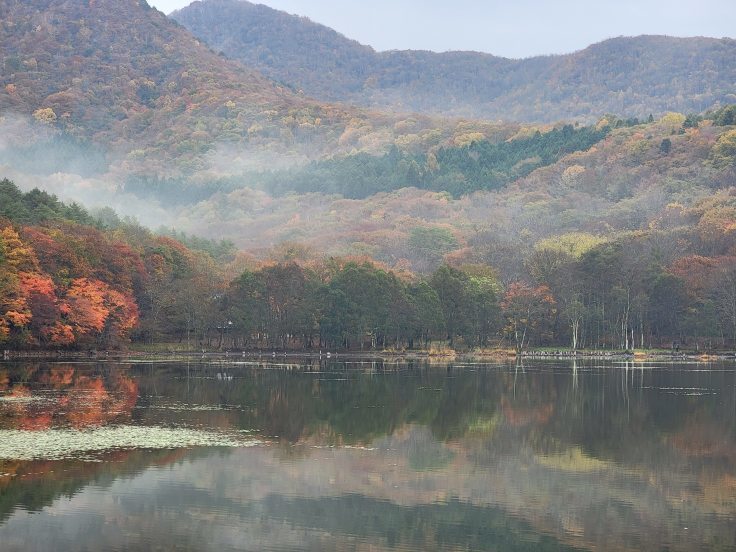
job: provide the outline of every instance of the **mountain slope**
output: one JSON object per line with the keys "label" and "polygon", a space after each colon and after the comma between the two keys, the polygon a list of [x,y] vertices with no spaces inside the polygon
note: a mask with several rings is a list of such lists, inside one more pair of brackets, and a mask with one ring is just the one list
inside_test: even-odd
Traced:
{"label": "mountain slope", "polygon": [[[213,114],[231,98],[249,119],[256,120],[267,107],[286,109],[296,100],[257,72],[224,61],[201,45],[183,29],[170,23],[163,15],[137,0],[112,1],[52,0],[17,1],[3,0],[0,4],[0,45],[5,59],[0,86],[0,108],[23,114],[35,113],[38,120],[61,129],[72,135],[116,145],[125,152],[133,141],[140,148],[170,148],[169,129],[201,122],[205,127],[198,131],[219,133],[222,125]],[[186,138],[198,140],[191,130]]]}
{"label": "mountain slope", "polygon": [[[91,142],[112,152],[113,171],[166,174],[193,174],[204,169],[229,164],[229,159],[239,156],[242,163],[263,166],[265,162],[286,164],[355,149],[378,152],[401,136],[448,126],[428,118],[414,117],[408,125],[397,125],[402,118],[341,106],[325,104],[302,97],[264,77],[260,72],[218,55],[195,39],[188,31],[141,0],[0,0],[0,115],[17,114],[36,117],[37,127],[62,133],[84,143]],[[27,130],[11,132],[10,140],[24,140]]]}
{"label": "mountain slope", "polygon": [[377,52],[307,19],[239,0],[204,0],[175,12],[171,16],[216,50],[261,70],[266,75],[318,99],[346,101],[364,106],[456,116],[540,122],[575,119],[592,120],[607,112],[640,117],[672,111],[699,112],[716,104],[736,102],[736,41],[731,39],[685,38],[650,36],[611,39],[572,54],[512,60],[475,52],[449,52],[399,51]]}
{"label": "mountain slope", "polygon": [[[585,151],[575,151],[499,189],[490,191],[476,191],[454,200],[449,193],[411,187],[379,193],[361,200],[320,193],[284,196],[277,201],[266,192],[244,189],[219,194],[179,212],[177,224],[189,232],[231,237],[242,248],[253,251],[286,242],[297,242],[316,252],[338,255],[363,253],[394,267],[408,267],[421,271],[432,270],[442,258],[454,262],[487,263],[498,268],[504,277],[515,278],[524,267],[523,257],[531,252],[538,241],[563,234],[581,232],[609,238],[630,232],[647,232],[656,228],[684,228],[704,236],[724,232],[734,240],[733,210],[719,210],[721,202],[733,203],[736,192],[736,126],[715,126],[711,120],[701,121],[698,126],[685,129],[670,115],[658,121],[615,129],[607,137]],[[432,257],[416,247],[414,236],[429,232],[444,232],[446,241],[432,235],[430,242],[437,250]],[[713,202],[703,227],[697,226],[702,215],[691,211],[701,202]],[[679,243],[672,238],[659,244],[667,251],[676,251]],[[718,157],[727,150],[727,157],[721,162]],[[299,183],[298,172],[291,179]],[[443,243],[454,244],[444,250]]]}

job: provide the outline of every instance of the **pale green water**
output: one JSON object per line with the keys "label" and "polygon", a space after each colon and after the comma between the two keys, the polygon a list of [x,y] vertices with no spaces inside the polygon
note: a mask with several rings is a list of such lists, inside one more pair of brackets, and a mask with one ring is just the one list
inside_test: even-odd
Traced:
{"label": "pale green water", "polygon": [[551,550],[736,550],[736,373],[732,364],[654,365],[531,362],[522,367],[481,364],[432,365],[329,362],[304,365],[264,364],[0,364],[0,551],[69,550]]}

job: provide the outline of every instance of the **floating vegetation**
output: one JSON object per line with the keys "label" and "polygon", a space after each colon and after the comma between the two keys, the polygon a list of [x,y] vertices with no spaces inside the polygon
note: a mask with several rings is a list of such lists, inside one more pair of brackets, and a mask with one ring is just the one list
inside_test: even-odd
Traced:
{"label": "floating vegetation", "polygon": [[178,403],[168,403],[157,405],[141,406],[136,408],[150,410],[165,410],[179,412],[192,412],[237,411],[246,411],[247,408],[237,405],[202,405]]}
{"label": "floating vegetation", "polygon": [[606,470],[610,468],[611,464],[588,455],[580,447],[574,447],[566,451],[558,454],[542,455],[536,457],[537,463],[543,466],[568,472],[574,472],[583,473]]}
{"label": "floating vegetation", "polygon": [[52,400],[48,397],[39,396],[35,395],[6,395],[4,396],[0,396],[0,404],[4,403],[23,404],[42,402],[46,402]]}
{"label": "floating vegetation", "polygon": [[24,403],[33,402],[34,398],[27,396],[0,396],[0,403],[4,402],[11,403]]}
{"label": "floating vegetation", "polygon": [[718,393],[710,388],[696,387],[667,387],[643,386],[642,389],[653,390],[659,391],[667,394],[683,396],[696,396],[717,395]]}
{"label": "floating vegetation", "polygon": [[33,460],[94,459],[95,454],[112,450],[129,449],[170,449],[194,447],[247,447],[262,444],[261,441],[245,438],[241,435],[219,432],[180,428],[126,426],[98,427],[90,430],[52,429],[44,431],[0,430],[0,459],[13,460]]}
{"label": "floating vegetation", "polygon": [[[380,449],[373,447],[364,446],[356,445],[336,445],[332,444],[330,445],[310,445],[310,448],[315,449],[332,449],[349,450],[372,451],[376,451]],[[291,446],[297,446],[296,444]]]}

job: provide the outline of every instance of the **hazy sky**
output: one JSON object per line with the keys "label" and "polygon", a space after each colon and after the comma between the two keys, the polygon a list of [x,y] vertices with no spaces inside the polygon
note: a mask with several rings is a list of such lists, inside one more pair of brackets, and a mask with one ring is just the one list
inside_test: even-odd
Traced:
{"label": "hazy sky", "polygon": [[[377,49],[477,50],[508,57],[526,57],[539,54],[571,52],[604,39],[620,35],[663,34],[678,36],[735,36],[736,0],[260,0],[264,4],[291,13],[302,15],[333,28],[345,35]],[[167,13],[190,4],[190,0],[148,0],[150,4]]]}

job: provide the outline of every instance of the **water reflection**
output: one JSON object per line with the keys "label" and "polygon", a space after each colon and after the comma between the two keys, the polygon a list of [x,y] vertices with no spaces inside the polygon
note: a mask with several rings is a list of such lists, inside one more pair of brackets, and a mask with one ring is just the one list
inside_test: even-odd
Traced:
{"label": "water reflection", "polygon": [[247,433],[269,442],[253,448],[194,448],[169,451],[115,450],[92,463],[70,458],[59,462],[0,460],[0,539],[4,550],[92,549],[275,550],[309,549],[494,550],[618,549],[727,550],[736,548],[736,381],[731,365],[690,366],[553,364],[526,361],[523,366],[313,363],[305,366],[236,364],[84,365],[3,365],[0,370],[0,429],[17,428],[43,431],[50,428],[124,424]]}
{"label": "water reflection", "polygon": [[129,419],[138,399],[138,383],[124,367],[117,367],[97,370],[73,365],[45,365],[38,363],[29,363],[11,368],[0,368],[0,429],[42,430],[57,427],[81,428],[114,423],[121,423]]}

